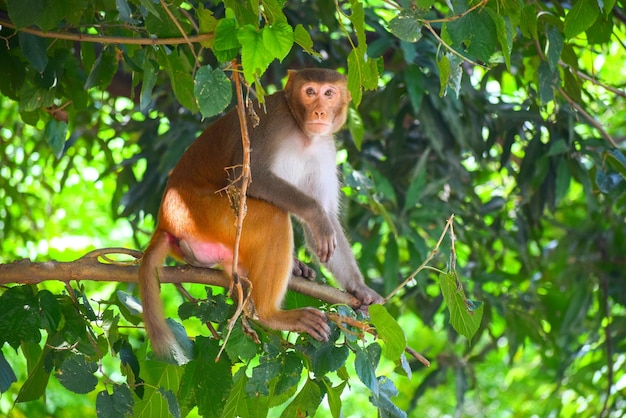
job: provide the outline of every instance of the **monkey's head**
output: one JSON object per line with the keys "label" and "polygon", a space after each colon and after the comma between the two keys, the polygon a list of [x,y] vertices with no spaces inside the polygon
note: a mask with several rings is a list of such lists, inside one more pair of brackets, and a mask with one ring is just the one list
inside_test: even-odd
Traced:
{"label": "monkey's head", "polygon": [[312,139],[319,136],[330,136],[337,132],[346,122],[347,110],[351,97],[347,89],[347,81],[345,76],[333,70],[323,69],[303,69],[296,71],[292,70],[288,71],[288,81],[284,89],[286,98],[294,118],[303,132]]}

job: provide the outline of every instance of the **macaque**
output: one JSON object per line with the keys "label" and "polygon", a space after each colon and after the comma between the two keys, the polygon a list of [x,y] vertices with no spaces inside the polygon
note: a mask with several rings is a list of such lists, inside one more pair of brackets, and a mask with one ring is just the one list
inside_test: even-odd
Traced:
{"label": "macaque", "polygon": [[[334,135],[345,123],[350,96],[345,77],[336,71],[321,69],[304,69],[289,72],[285,89],[267,97],[264,111],[257,103],[254,109],[259,118],[257,127],[248,116],[251,149],[250,158],[251,181],[247,194],[247,214],[243,221],[237,273],[251,282],[251,297],[259,322],[272,329],[307,333],[320,342],[328,340],[330,332],[325,315],[317,309],[309,308],[282,310],[281,306],[292,271],[305,276],[311,276],[311,270],[303,264],[293,260],[293,240],[290,213],[303,224],[309,248],[331,272],[343,288],[361,301],[364,307],[382,301],[382,297],[365,284],[338,218],[339,196]],[[232,277],[233,248],[236,230],[236,214],[224,189],[240,177],[243,151],[238,115],[234,109],[209,126],[188,149],[170,174],[159,211],[157,228],[143,256],[139,273],[139,282],[143,303],[144,322],[155,353],[161,357],[168,357],[177,342],[165,322],[160,298],[159,269],[168,254],[200,268],[219,265]]]}

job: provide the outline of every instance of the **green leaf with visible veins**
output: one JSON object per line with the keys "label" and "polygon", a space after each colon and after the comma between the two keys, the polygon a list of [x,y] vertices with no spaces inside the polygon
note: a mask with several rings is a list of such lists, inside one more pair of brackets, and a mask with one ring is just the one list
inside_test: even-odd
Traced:
{"label": "green leaf with visible veins", "polygon": [[480,326],[484,307],[482,302],[468,300],[465,295],[462,287],[458,281],[456,273],[452,272],[439,274],[439,282],[445,302],[448,306],[450,314],[450,322],[454,329],[460,334],[471,340],[474,335]]}

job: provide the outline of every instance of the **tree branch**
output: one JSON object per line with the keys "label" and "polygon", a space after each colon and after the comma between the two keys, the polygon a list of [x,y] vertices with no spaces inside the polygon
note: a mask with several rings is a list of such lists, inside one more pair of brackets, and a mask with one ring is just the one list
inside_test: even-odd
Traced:
{"label": "tree branch", "polygon": [[[15,284],[35,284],[52,280],[66,282],[74,280],[79,281],[99,281],[129,283],[136,283],[138,279],[138,265],[136,261],[121,263],[107,259],[106,254],[127,254],[139,259],[141,252],[124,249],[103,249],[88,254],[72,262],[49,261],[45,262],[33,262],[27,259],[18,261],[8,264],[0,264],[0,285]],[[160,279],[162,283],[194,283],[230,288],[230,279],[226,273],[216,269],[200,268],[184,265],[185,266],[164,267]],[[330,304],[345,304],[357,309],[360,305],[360,301],[351,295],[336,288],[307,280],[301,277],[292,276],[289,283],[289,289],[321,300]]]}
{"label": "tree branch", "polygon": [[116,36],[107,36],[91,35],[80,33],[44,32],[38,29],[28,28],[18,28],[11,22],[0,18],[0,26],[3,26],[40,37],[45,38],[83,42],[87,42],[107,44],[118,44],[151,45],[174,45],[194,43],[213,39],[214,33],[207,33],[198,35],[176,38],[135,38]]}

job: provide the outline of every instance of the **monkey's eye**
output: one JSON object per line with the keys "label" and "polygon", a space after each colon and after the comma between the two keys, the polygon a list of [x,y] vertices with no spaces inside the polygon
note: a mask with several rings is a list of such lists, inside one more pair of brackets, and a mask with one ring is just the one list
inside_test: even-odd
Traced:
{"label": "monkey's eye", "polygon": [[308,87],[305,91],[306,94],[310,96],[312,96],[316,94],[315,89],[311,87]]}
{"label": "monkey's eye", "polygon": [[328,90],[326,90],[324,94],[326,95],[324,96],[331,97],[335,94],[334,90],[330,89]]}

